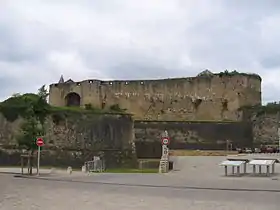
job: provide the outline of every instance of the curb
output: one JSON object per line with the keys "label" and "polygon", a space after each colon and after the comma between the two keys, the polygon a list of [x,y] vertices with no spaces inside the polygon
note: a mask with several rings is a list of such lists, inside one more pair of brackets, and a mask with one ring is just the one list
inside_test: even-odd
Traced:
{"label": "curb", "polygon": [[108,182],[87,181],[69,180],[55,178],[37,177],[32,177],[21,175],[16,175],[13,177],[18,178],[26,179],[43,180],[47,181],[66,182],[77,183],[92,184],[107,185],[116,186],[137,187],[158,188],[182,189],[197,190],[221,191],[227,191],[248,192],[263,192],[280,193],[280,188],[279,190],[275,189],[262,189],[258,188],[254,189],[250,188],[228,188],[210,187],[190,186],[182,186],[162,185],[141,184],[118,183]]}

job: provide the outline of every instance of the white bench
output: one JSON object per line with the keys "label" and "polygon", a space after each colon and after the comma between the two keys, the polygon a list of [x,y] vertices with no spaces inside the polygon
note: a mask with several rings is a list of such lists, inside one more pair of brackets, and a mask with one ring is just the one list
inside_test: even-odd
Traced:
{"label": "white bench", "polygon": [[[249,162],[250,163],[248,164],[253,166],[253,174],[256,174],[256,169],[257,165],[259,169],[259,174],[262,174],[262,166],[265,166],[266,168],[266,175],[269,176],[270,176],[270,175],[275,173],[275,163],[278,161],[275,159],[254,159]],[[271,169],[271,174],[270,171],[270,167]]]}
{"label": "white bench", "polygon": [[225,170],[225,176],[229,175],[228,174],[228,167],[232,167],[232,174],[236,173],[235,172],[235,168],[237,168],[237,175],[240,176],[240,168],[243,164],[244,166],[244,172],[243,172],[245,175],[246,171],[246,162],[247,164],[246,160],[226,160],[224,161],[218,165],[223,166],[224,166]]}

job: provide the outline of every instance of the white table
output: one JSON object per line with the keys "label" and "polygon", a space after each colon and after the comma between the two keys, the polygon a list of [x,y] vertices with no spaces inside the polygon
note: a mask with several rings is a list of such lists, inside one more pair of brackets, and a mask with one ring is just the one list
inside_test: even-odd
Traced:
{"label": "white table", "polygon": [[[274,159],[254,159],[249,162],[250,163],[248,164],[253,166],[253,174],[256,174],[256,168],[258,165],[259,169],[259,174],[263,173],[262,172],[262,167],[265,166],[266,168],[266,172],[267,176],[268,176],[275,173],[275,166],[276,160]],[[272,169],[270,174],[270,167]]]}
{"label": "white table", "polygon": [[237,175],[240,176],[240,168],[243,164],[244,166],[244,173],[246,173],[246,161],[244,160],[226,160],[224,161],[218,165],[226,167],[225,168],[225,176],[229,175],[228,174],[228,167],[232,167],[232,174],[236,173],[235,172],[235,168],[237,168]]}

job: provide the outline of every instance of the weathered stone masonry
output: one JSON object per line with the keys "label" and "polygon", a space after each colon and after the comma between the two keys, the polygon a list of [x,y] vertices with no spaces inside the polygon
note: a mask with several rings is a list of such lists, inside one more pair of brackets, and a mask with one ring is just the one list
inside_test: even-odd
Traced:
{"label": "weathered stone masonry", "polygon": [[79,82],[70,81],[50,85],[50,104],[55,106],[76,105],[84,106],[90,104],[95,107],[106,109],[112,105],[116,104],[125,109],[134,116],[134,119],[141,120],[158,120],[162,121],[171,120],[175,121],[196,120],[240,120],[240,114],[237,110],[243,106],[251,106],[261,104],[261,78],[255,75],[237,74],[230,75],[220,74],[202,75],[196,77],[154,80],[116,81],[87,80]]}
{"label": "weathered stone masonry", "polygon": [[198,149],[211,150],[227,150],[227,141],[231,144],[233,148],[238,147],[244,148],[245,147],[251,147],[253,144],[253,135],[252,124],[249,122],[201,122],[197,121],[187,122],[169,122],[149,121],[151,122],[143,121],[135,121],[134,125],[136,144],[137,157],[159,158],[161,155],[161,134],[166,130],[168,131],[171,139],[170,149],[189,149],[194,150]]}
{"label": "weathered stone masonry", "polygon": [[[103,151],[108,167],[114,167],[134,164],[136,159],[134,146],[133,121],[130,115],[109,114],[73,113],[69,112],[65,113],[58,112],[49,117],[46,127],[46,136],[43,137],[47,145],[43,147],[42,156],[42,164],[49,165],[68,165],[80,167],[86,161],[90,160],[94,155],[98,155]],[[0,149],[6,148],[5,152],[16,153],[10,149],[13,148],[17,148],[16,136],[19,130],[21,119],[19,119],[12,123],[9,122],[0,114]],[[1,156],[1,150],[0,153],[0,164],[19,164],[19,154],[9,157]]]}
{"label": "weathered stone masonry", "polygon": [[[236,147],[244,147],[262,144],[275,144],[278,140],[277,134],[278,120],[276,113],[248,113],[243,111],[242,107],[249,106],[261,105],[261,79],[258,75],[235,74],[217,74],[203,75],[196,77],[158,80],[120,81],[111,81],[89,80],[78,82],[68,81],[50,85],[50,104],[54,106],[85,106],[89,104],[96,108],[108,109],[114,104],[134,115],[125,115],[83,114],[79,113],[73,114],[66,113],[65,118],[55,117],[50,118],[47,125],[47,134],[45,138],[48,143],[44,153],[43,164],[60,165],[66,165],[70,163],[74,165],[79,166],[94,155],[101,151],[105,151],[107,160],[112,166],[123,165],[125,161],[133,161],[134,155],[130,153],[135,151],[135,145],[138,157],[159,157],[161,152],[160,148],[160,135],[164,130],[168,130],[172,140],[170,145],[171,149],[225,149],[227,139]],[[19,126],[20,120],[10,123],[0,116],[0,146],[14,145],[16,133]],[[15,157],[15,162],[19,160]],[[44,159],[49,161],[44,163]]]}

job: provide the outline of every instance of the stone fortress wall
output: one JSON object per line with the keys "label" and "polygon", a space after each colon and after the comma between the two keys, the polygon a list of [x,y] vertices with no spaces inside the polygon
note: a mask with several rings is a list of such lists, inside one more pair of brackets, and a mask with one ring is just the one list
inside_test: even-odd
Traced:
{"label": "stone fortress wall", "polygon": [[195,77],[154,80],[133,80],[121,81],[117,80],[113,81],[87,80],[79,82],[75,82],[71,80],[65,82],[61,80],[59,83],[50,85],[50,95],[49,100],[51,105],[56,106],[75,105],[84,106],[89,103],[94,107],[107,109],[113,105],[117,105],[121,108],[134,115],[134,119],[141,120],[177,121],[198,120],[211,120],[218,121],[223,120],[238,121],[242,119],[241,113],[237,110],[243,106],[252,106],[261,104],[261,79],[258,75],[254,75],[239,73],[226,73],[214,74],[206,70]]}
{"label": "stone fortress wall", "polygon": [[[235,72],[214,74],[206,71],[195,77],[157,80],[111,81],[89,80],[78,82],[70,80],[64,82],[61,78],[59,83],[50,85],[50,104],[54,106],[85,106],[90,103],[93,107],[108,109],[113,105],[117,105],[121,108],[126,109],[128,113],[134,114],[133,118],[127,117],[117,114],[109,117],[102,114],[89,115],[78,112],[74,115],[68,113],[60,123],[50,123],[46,137],[48,144],[54,152],[48,159],[57,162],[58,156],[67,164],[72,161],[76,161],[78,165],[98,150],[107,151],[108,157],[121,158],[130,150],[136,152],[138,158],[159,158],[161,154],[161,134],[167,129],[171,138],[170,149],[199,149],[220,150],[226,149],[228,140],[233,147],[249,147],[258,146],[262,144],[277,145],[278,141],[277,130],[279,126],[280,111],[267,109],[267,107],[254,105],[261,105],[261,76]],[[0,137],[0,149],[14,142],[14,132],[18,126],[16,122],[10,124],[0,117],[0,122],[3,128]],[[81,150],[85,152],[77,157]],[[110,160],[113,165],[118,164]]]}

